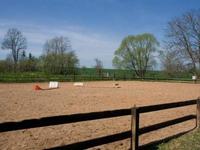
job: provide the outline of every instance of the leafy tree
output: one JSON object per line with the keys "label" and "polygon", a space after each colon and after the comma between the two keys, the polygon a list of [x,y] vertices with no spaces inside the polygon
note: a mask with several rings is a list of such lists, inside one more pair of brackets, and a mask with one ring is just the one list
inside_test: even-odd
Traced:
{"label": "leafy tree", "polygon": [[26,52],[23,50],[19,56],[18,70],[21,71],[21,72],[26,71],[26,66],[27,68],[26,64],[27,66],[27,59]]}
{"label": "leafy tree", "polygon": [[20,58],[19,63],[19,69],[21,72],[25,72],[29,71],[30,72],[38,70],[37,67],[38,59],[34,57],[30,52],[27,58],[25,51],[23,51]]}
{"label": "leafy tree", "polygon": [[13,59],[11,54],[8,54],[5,60],[0,60],[0,71],[1,73],[6,72],[12,72],[13,70],[13,65],[14,67],[13,63],[14,65]]}
{"label": "leafy tree", "polygon": [[21,59],[25,59],[26,57],[26,52],[23,50],[22,52]]}
{"label": "leafy tree", "polygon": [[74,52],[71,49],[70,41],[65,37],[60,36],[62,37],[56,37],[47,41],[46,42],[44,46],[44,53],[42,59],[43,57],[44,65],[44,69],[46,72],[58,74],[71,73],[74,68],[77,67],[78,63],[78,59]]}
{"label": "leafy tree", "polygon": [[19,30],[15,28],[12,28],[8,30],[3,40],[2,45],[2,49],[9,50],[13,51],[12,52],[12,55],[15,66],[14,67],[16,71],[16,67],[19,59],[19,52],[26,49],[27,47],[27,43],[26,39]]}
{"label": "leafy tree", "polygon": [[142,78],[144,77],[147,70],[148,69],[151,67],[152,67],[154,61],[153,57],[153,53],[157,50],[158,43],[156,39],[153,35],[148,33],[143,33],[145,34],[135,35],[137,36],[132,35],[128,36],[123,39],[119,48],[115,51],[115,55],[113,61],[113,65],[118,68],[122,68],[129,69],[133,70],[137,76]]}

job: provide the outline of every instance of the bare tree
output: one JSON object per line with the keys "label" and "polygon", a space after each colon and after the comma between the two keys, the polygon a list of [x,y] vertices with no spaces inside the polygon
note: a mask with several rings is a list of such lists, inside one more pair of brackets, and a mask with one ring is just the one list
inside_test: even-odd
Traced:
{"label": "bare tree", "polygon": [[69,39],[66,37],[60,36],[62,37],[55,37],[49,40],[47,40],[44,46],[44,50],[46,54],[50,53],[57,54],[62,54],[67,51],[71,50],[71,47]]}
{"label": "bare tree", "polygon": [[96,71],[100,77],[102,75],[103,63],[100,59],[96,58],[95,59],[95,65]]}
{"label": "bare tree", "polygon": [[200,10],[194,10],[184,14],[180,17],[178,17],[169,22],[167,28],[166,33],[167,38],[168,38],[167,42],[167,46],[171,51],[175,51],[176,55],[185,62],[186,65],[191,64],[192,64],[193,72],[198,75],[198,70],[200,70]]}
{"label": "bare tree", "polygon": [[27,47],[27,43],[26,39],[19,30],[15,28],[12,28],[8,30],[3,40],[2,45],[2,49],[9,50],[13,51],[12,52],[12,56],[14,61],[15,67],[14,65],[15,70],[19,59],[19,52],[26,49]]}
{"label": "bare tree", "polygon": [[187,70],[186,66],[184,64],[183,60],[179,58],[177,54],[176,55],[176,51],[164,51],[166,52],[162,52],[160,56],[161,61],[164,71],[168,76],[173,77],[177,74],[180,74],[178,73],[183,72]]}

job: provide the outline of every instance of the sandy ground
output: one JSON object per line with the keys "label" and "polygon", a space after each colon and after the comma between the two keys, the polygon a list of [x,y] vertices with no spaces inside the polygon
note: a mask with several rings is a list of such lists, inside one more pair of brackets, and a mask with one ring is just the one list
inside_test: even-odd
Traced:
{"label": "sandy ground", "polygon": [[[18,121],[26,119],[37,118],[49,116],[69,114],[85,112],[90,112],[108,110],[126,108],[130,108],[135,104],[139,106],[181,101],[192,99],[196,99],[200,94],[200,84],[177,83],[155,82],[124,81],[118,82],[121,88],[113,88],[113,82],[108,81],[106,82],[86,82],[84,87],[74,87],[72,83],[60,83],[60,89],[39,91],[34,91],[33,88],[36,83],[6,84],[0,84],[0,122],[14,121]],[[0,133],[0,149],[4,150],[5,149],[43,149],[67,144],[117,133],[128,130],[130,130],[130,116],[110,119],[105,119],[85,122],[62,125],[31,129]],[[188,106],[183,108],[166,110],[163,111],[141,114],[140,127],[142,127],[179,117],[188,114],[195,114],[196,111],[195,106]],[[190,121],[146,134],[140,137],[140,145],[155,140],[194,128],[195,124],[195,121]],[[96,147],[91,149],[128,149],[130,146],[130,139]],[[41,87],[46,88],[48,87],[48,83],[38,83]]]}

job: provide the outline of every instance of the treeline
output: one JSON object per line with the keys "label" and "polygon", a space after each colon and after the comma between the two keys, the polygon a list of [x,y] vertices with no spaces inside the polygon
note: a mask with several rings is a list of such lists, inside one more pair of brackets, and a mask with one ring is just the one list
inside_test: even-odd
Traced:
{"label": "treeline", "polygon": [[[17,62],[17,66],[16,70],[19,72],[29,72],[38,71],[42,69],[39,69],[39,65],[38,63],[39,59],[35,57],[30,53],[29,52],[28,56],[24,50],[20,56],[18,64]],[[9,72],[14,72],[14,62],[12,56],[9,54],[5,60],[0,60],[0,72],[4,72],[2,73]]]}
{"label": "treeline", "polygon": [[30,53],[27,56],[26,52],[27,44],[26,39],[18,29],[14,28],[8,30],[7,34],[6,34],[2,44],[2,49],[6,49],[5,50],[9,49],[11,50],[11,54],[9,54],[5,60],[1,60],[0,63],[0,72],[45,72],[51,74],[68,74],[72,73],[74,68],[78,67],[79,61],[74,51],[73,52],[71,48],[70,41],[65,37],[56,37],[45,42],[43,50],[43,54],[37,58]]}
{"label": "treeline", "polygon": [[[172,19],[166,26],[165,34],[166,36],[164,44],[162,44],[162,48],[154,35],[150,33],[145,33],[137,35],[129,35],[123,39],[118,49],[115,51],[112,65],[119,69],[132,71],[132,77],[144,78],[148,76],[148,72],[152,72],[157,64],[157,60],[159,59],[161,64],[159,65],[165,74],[166,77],[174,77],[185,74],[200,76],[200,10],[193,10],[186,13],[179,17]],[[0,72],[43,72],[49,74],[58,74],[65,75],[76,74],[76,71],[79,66],[79,60],[72,48],[71,44],[68,38],[63,36],[51,38],[44,43],[42,56],[37,57],[33,56],[32,53],[26,54],[27,46],[27,41],[22,32],[15,28],[13,28],[8,30],[1,44],[1,48],[4,50],[10,50],[11,52],[6,59],[0,61]],[[94,67],[96,70],[96,75],[100,77],[104,76],[108,72],[103,71],[103,62],[96,57]]]}
{"label": "treeline", "polygon": [[147,33],[136,35],[130,35],[124,38],[121,43],[120,47],[115,51],[113,62],[114,65],[119,68],[128,68],[134,71],[136,75],[142,78],[144,77],[148,70],[153,69],[156,64],[156,58],[160,59],[162,68],[169,77],[175,74],[179,74],[187,72],[194,74],[192,75],[200,76],[200,10],[193,10],[186,13],[179,17],[173,19],[166,25],[165,36],[165,40],[163,45],[162,43],[162,49],[159,45],[159,43],[153,34]]}

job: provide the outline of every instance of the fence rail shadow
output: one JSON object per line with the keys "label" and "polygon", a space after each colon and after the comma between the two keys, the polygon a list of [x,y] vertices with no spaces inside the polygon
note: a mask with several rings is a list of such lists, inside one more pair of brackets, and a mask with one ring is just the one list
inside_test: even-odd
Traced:
{"label": "fence rail shadow", "polygon": [[[139,107],[135,107],[127,109],[112,110],[108,111],[97,112],[85,113],[66,115],[46,117],[41,118],[37,119],[30,119],[17,122],[6,122],[0,123],[0,132],[5,132],[26,129],[42,127],[57,125],[73,123],[78,122],[96,120],[101,119],[105,119],[124,116],[131,115],[131,130],[106,136],[75,143],[70,144],[61,146],[54,147],[48,149],[83,149],[90,148],[96,146],[130,138],[131,138],[131,149],[134,150],[145,148],[145,145],[139,146],[139,136],[146,133],[173,125],[187,121],[192,119],[196,119],[196,127],[200,127],[200,99],[195,99],[193,100],[186,100],[188,101],[170,103]],[[140,114],[145,113],[167,109],[180,107],[189,106],[190,105],[197,105],[197,115],[188,115],[178,118],[159,123],[145,127],[139,129],[140,119]]]}

